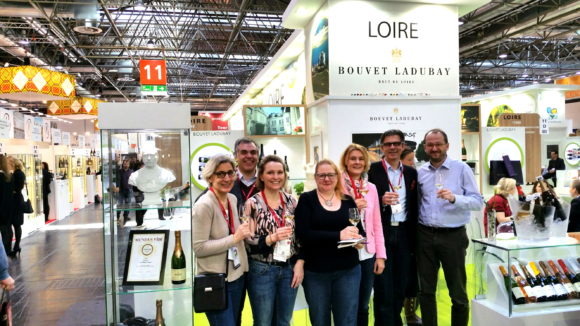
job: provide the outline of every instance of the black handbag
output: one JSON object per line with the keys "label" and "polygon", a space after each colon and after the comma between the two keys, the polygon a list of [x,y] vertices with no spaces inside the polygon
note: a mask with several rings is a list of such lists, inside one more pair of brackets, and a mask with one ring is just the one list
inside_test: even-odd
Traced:
{"label": "black handbag", "polygon": [[4,290],[1,298],[0,315],[0,326],[12,326],[12,307],[9,299],[9,295],[7,290]]}
{"label": "black handbag", "polygon": [[34,212],[28,193],[27,185],[25,183],[27,198],[27,200],[22,202],[21,207],[23,213],[27,214],[31,214]]}
{"label": "black handbag", "polygon": [[195,312],[198,313],[225,310],[227,307],[227,280],[226,282],[227,270],[225,274],[221,273],[201,274],[194,277],[194,293],[193,304]]}

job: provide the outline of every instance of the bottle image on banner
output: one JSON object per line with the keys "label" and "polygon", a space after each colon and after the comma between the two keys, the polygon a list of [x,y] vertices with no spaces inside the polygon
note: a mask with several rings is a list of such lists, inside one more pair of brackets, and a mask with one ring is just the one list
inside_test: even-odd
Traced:
{"label": "bottle image on banner", "polygon": [[258,162],[259,162],[263,159],[264,155],[264,149],[263,144],[260,144],[260,149],[259,158]]}
{"label": "bottle image on banner", "polygon": [[287,174],[289,173],[289,166],[287,160],[287,156],[284,156],[284,162]]}
{"label": "bottle image on banner", "polygon": [[164,321],[162,310],[162,300],[156,300],[156,316],[154,326],[164,326],[166,325]]}
{"label": "bottle image on banner", "polygon": [[522,304],[526,303],[525,295],[524,293],[524,289],[519,286],[512,278],[510,278],[504,266],[500,265],[499,268],[504,278],[505,285],[507,290],[511,292],[511,294],[514,304]]}
{"label": "bottle image on banner", "polygon": [[175,231],[175,246],[171,261],[171,275],[173,284],[180,284],[185,283],[186,279],[186,261],[184,253],[181,244],[181,231]]}
{"label": "bottle image on banner", "polygon": [[463,138],[462,140],[461,157],[462,161],[467,161],[467,152],[464,142]]}

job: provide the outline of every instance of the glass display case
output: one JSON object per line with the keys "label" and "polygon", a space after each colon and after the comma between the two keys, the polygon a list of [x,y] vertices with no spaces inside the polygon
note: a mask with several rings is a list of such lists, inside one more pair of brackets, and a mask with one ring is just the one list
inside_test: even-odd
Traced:
{"label": "glass display case", "polygon": [[[539,315],[555,313],[565,319],[566,312],[580,312],[580,253],[580,242],[574,238],[568,237],[552,237],[549,241],[533,242],[524,241],[516,239],[502,240],[473,239],[475,255],[475,268],[474,283],[475,287],[474,314],[476,318],[476,305],[482,305],[504,317],[512,319],[533,317],[537,319]],[[487,323],[493,320],[488,314]]]}
{"label": "glass display case", "polygon": [[57,166],[55,177],[56,180],[66,180],[68,189],[68,202],[71,203],[73,202],[73,167],[72,163],[73,157],[69,155],[56,155],[55,159]]}
{"label": "glass display case", "polygon": [[[150,320],[155,318],[156,300],[162,300],[165,325],[193,325],[192,294],[193,270],[192,271],[193,255],[191,240],[191,201],[188,184],[190,177],[189,160],[190,154],[189,129],[122,130],[112,129],[101,129],[104,239],[105,252],[107,325],[122,325],[130,313]],[[185,257],[185,266],[175,266],[175,259],[176,251]],[[127,171],[123,169],[121,157],[130,160]],[[122,218],[128,213],[129,221]]]}
{"label": "glass display case", "polygon": [[39,215],[43,213],[43,207],[42,180],[42,162],[40,158],[31,154],[17,154],[13,156],[18,159],[23,163],[24,167],[24,172],[26,176],[26,182],[28,190],[28,195],[31,201],[32,207],[34,211],[34,216]]}

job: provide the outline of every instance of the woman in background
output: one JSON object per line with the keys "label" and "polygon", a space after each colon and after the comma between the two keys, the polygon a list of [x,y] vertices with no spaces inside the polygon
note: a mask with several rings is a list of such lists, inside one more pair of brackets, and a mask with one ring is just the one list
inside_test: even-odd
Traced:
{"label": "woman in background", "polygon": [[21,252],[20,244],[22,236],[22,226],[24,222],[24,215],[23,208],[24,198],[22,192],[26,183],[26,176],[23,171],[24,167],[21,161],[15,157],[9,156],[8,159],[10,166],[13,171],[11,179],[13,194],[13,199],[11,207],[11,224],[14,230],[15,241],[14,246],[9,255],[9,256],[14,257]]}
{"label": "woman in background", "polygon": [[289,194],[283,191],[287,178],[286,168],[284,162],[280,157],[273,155],[268,155],[259,163],[256,184],[261,191],[246,201],[244,216],[250,217],[250,227],[253,237],[246,240],[249,251],[248,293],[254,320],[254,326],[290,326],[293,310],[298,288],[304,278],[304,260],[300,255],[300,249],[294,235],[294,213],[297,201]]}
{"label": "woman in background", "polygon": [[401,161],[403,165],[405,165],[410,166],[415,168],[415,155],[414,151],[409,148],[406,148],[402,151],[401,156]]}
{"label": "woman in background", "polygon": [[42,162],[43,169],[42,170],[43,179],[42,183],[43,203],[43,209],[45,217],[45,223],[47,223],[49,219],[49,215],[50,209],[48,197],[51,192],[50,187],[50,185],[53,179],[53,175],[54,174],[49,171],[48,163],[46,162]]}
{"label": "woman in background", "polygon": [[236,179],[235,164],[231,158],[225,155],[216,155],[207,162],[202,172],[202,176],[209,183],[209,190],[198,199],[192,210],[192,237],[197,267],[196,274],[215,273],[227,273],[227,304],[224,310],[208,312],[206,314],[211,326],[235,326],[240,313],[245,279],[245,274],[248,270],[248,261],[243,239],[249,238],[251,235],[248,223],[240,224],[238,212],[237,197],[229,193],[232,188]]}
{"label": "woman in background", "polygon": [[358,254],[358,248],[353,247],[337,248],[337,243],[342,240],[360,239],[363,232],[360,222],[356,228],[349,221],[349,209],[358,207],[352,198],[343,195],[343,188],[339,171],[335,163],[327,159],[323,159],[316,164],[315,169],[316,189],[302,194],[299,199],[295,212],[296,226],[296,235],[302,246],[305,262],[304,292],[309,308],[310,319],[313,326],[327,326],[331,324],[331,313],[335,326],[355,326],[357,322],[357,316],[361,273]]}
{"label": "woman in background", "polygon": [[488,223],[487,215],[488,211],[492,209],[496,211],[496,227],[503,223],[511,222],[513,218],[511,209],[508,198],[511,194],[517,197],[516,183],[515,179],[509,178],[501,178],[495,187],[493,196],[488,200],[485,208],[483,217],[484,225],[484,231],[487,237],[488,229]]}
{"label": "woman in background", "polygon": [[341,157],[342,179],[344,187],[344,194],[354,198],[356,204],[361,213],[361,223],[367,235],[367,243],[363,248],[359,250],[359,255],[361,270],[361,278],[359,295],[357,323],[358,326],[368,326],[368,307],[374,282],[374,274],[380,275],[383,272],[387,258],[383,231],[380,212],[380,207],[376,186],[368,181],[367,173],[370,166],[369,156],[367,150],[363,146],[356,144],[351,144],[346,148]]}
{"label": "woman in background", "polygon": [[11,217],[10,213],[11,207],[11,203],[13,199],[13,194],[11,182],[11,176],[9,163],[6,156],[0,154],[0,232],[2,237],[3,249],[6,255],[11,253],[11,243],[13,235],[11,223]]}

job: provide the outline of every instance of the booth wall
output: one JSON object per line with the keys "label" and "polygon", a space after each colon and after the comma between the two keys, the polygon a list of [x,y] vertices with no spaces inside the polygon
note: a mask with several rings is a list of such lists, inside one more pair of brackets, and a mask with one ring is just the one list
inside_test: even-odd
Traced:
{"label": "booth wall", "polygon": [[568,120],[572,120],[572,128],[575,129],[580,129],[580,101],[576,102],[570,103],[566,103],[566,119]]}

